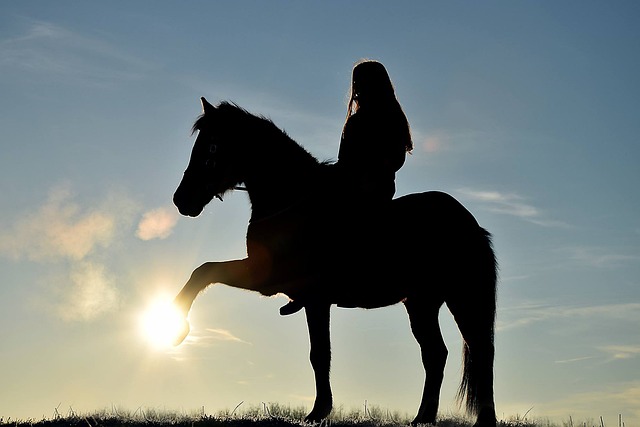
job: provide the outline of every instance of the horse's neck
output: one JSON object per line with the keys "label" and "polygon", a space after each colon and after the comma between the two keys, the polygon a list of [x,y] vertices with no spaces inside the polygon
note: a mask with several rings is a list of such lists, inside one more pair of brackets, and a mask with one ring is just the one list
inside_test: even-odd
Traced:
{"label": "horse's neck", "polygon": [[252,207],[252,220],[262,219],[283,212],[308,197],[313,197],[317,192],[317,177],[320,166],[316,164],[305,170],[297,170],[293,168],[276,167],[271,171],[265,169],[264,173],[255,175],[253,179],[249,178],[246,184]]}
{"label": "horse's neck", "polygon": [[261,219],[278,213],[287,209],[302,200],[313,195],[316,191],[318,177],[321,167],[315,158],[289,141],[283,141],[280,147],[273,147],[280,139],[274,139],[271,144],[266,141],[258,142],[259,148],[250,150],[254,156],[246,170],[245,184],[249,193],[252,207],[252,220]]}

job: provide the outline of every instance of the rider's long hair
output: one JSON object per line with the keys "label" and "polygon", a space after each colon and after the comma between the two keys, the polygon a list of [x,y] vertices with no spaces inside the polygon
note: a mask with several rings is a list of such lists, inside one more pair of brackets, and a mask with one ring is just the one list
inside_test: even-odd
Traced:
{"label": "rider's long hair", "polygon": [[372,60],[360,60],[354,66],[352,72],[352,80],[345,124],[348,119],[362,108],[370,109],[385,116],[385,120],[390,120],[391,125],[397,128],[397,136],[402,139],[406,151],[410,152],[413,148],[409,123],[396,96],[393,84],[386,69],[382,63]]}

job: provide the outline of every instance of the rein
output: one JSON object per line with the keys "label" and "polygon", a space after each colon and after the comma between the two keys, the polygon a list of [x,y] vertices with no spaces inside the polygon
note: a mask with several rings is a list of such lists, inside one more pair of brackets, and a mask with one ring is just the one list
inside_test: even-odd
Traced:
{"label": "rein", "polygon": [[[283,208],[278,211],[261,218],[250,218],[249,223],[259,223],[270,219],[288,211],[301,203],[301,200]],[[238,185],[231,188],[233,190],[248,191],[247,187]],[[217,194],[213,196],[218,199],[222,202],[223,200],[220,194]]]}
{"label": "rein", "polygon": [[[237,186],[239,185],[232,187],[231,190],[248,191],[246,187],[244,186]],[[223,200],[221,194],[214,194],[214,196],[212,197],[216,198],[222,202]]]}
{"label": "rein", "polygon": [[[209,144],[206,157],[204,159],[204,165],[208,168],[216,168],[216,158],[218,154],[218,146],[213,140]],[[296,201],[291,205],[287,206],[280,210],[265,217],[256,219],[249,222],[260,222],[271,218],[279,215],[289,210],[294,207],[300,203],[300,201]],[[232,187],[231,186],[230,190],[249,191],[245,185],[236,185]],[[223,200],[222,193],[218,193],[213,195],[214,198],[216,198],[222,202]],[[193,127],[197,126],[197,122]]]}
{"label": "rein", "polygon": [[292,204],[285,207],[275,212],[263,217],[259,218],[255,218],[251,217],[249,221],[250,224],[254,224],[259,223],[270,220],[270,219],[278,216],[294,208],[302,203],[302,200],[298,200]]}
{"label": "rein", "polygon": [[[214,154],[216,154],[217,150],[217,146],[215,143],[211,143],[208,150],[209,156],[206,157],[204,162],[206,167],[215,168],[216,162],[214,158]],[[247,191],[247,187],[237,185],[230,189],[234,190]],[[221,194],[216,194],[213,196],[221,201],[223,201]]]}

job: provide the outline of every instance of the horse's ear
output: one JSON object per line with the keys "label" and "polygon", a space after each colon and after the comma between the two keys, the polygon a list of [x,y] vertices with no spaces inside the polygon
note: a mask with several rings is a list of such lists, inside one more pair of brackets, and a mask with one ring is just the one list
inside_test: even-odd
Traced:
{"label": "horse's ear", "polygon": [[210,104],[204,97],[201,97],[200,99],[202,104],[203,112],[205,114],[214,112],[215,108],[215,107]]}

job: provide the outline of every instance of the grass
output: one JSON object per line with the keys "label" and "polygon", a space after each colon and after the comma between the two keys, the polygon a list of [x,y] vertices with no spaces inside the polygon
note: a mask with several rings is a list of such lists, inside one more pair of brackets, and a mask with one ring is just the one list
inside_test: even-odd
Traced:
{"label": "grass", "polygon": [[[0,418],[0,427],[309,427],[313,424],[303,422],[308,408],[286,406],[275,403],[240,408],[242,401],[235,409],[222,411],[215,415],[207,415],[203,409],[189,413],[139,408],[133,412],[120,410],[115,408],[95,412],[91,414],[78,414],[71,407],[67,414],[63,415],[55,408],[52,418],[39,420],[15,420]],[[369,406],[365,403],[363,409],[346,411],[343,407],[336,408],[328,419],[322,422],[318,427],[393,427],[410,425],[411,416],[382,409],[377,406]],[[546,420],[530,420],[525,417],[518,416],[499,422],[499,427],[574,427],[572,419],[559,425]],[[456,415],[438,419],[438,427],[472,427],[473,421]],[[603,427],[599,424],[590,423],[575,423],[576,427]]]}

